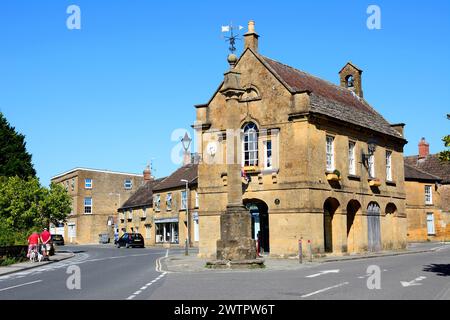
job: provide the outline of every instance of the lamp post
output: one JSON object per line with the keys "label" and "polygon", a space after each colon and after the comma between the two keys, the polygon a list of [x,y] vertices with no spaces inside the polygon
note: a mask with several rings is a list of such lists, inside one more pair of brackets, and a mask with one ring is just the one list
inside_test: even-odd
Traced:
{"label": "lamp post", "polygon": [[190,227],[189,218],[189,210],[188,191],[188,185],[189,181],[185,179],[181,179],[180,181],[185,183],[186,202],[186,210],[187,228],[187,233],[185,245],[185,255],[188,255],[188,248],[190,244],[190,230],[189,225]]}
{"label": "lamp post", "polygon": [[183,165],[186,165],[190,163],[191,162],[190,157],[190,155],[188,151],[192,140],[189,136],[187,132],[186,132],[184,136],[181,140],[184,151],[183,161]]}

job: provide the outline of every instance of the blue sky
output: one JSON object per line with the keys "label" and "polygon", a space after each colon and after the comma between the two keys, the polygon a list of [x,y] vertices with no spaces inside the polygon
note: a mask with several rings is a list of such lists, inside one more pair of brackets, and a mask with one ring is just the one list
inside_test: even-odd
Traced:
{"label": "blue sky", "polygon": [[[390,123],[406,122],[406,137],[409,143],[405,148],[405,154],[417,154],[417,142],[423,135],[430,143],[433,154],[443,149],[441,138],[450,132],[445,114],[450,113],[450,1],[419,1],[252,1],[236,2],[222,1],[78,0],[29,0],[0,1],[0,109],[15,128],[26,136],[27,145],[42,183],[48,184],[52,176],[77,166],[140,173],[152,158],[156,177],[167,175],[178,166],[171,161],[171,151],[178,142],[171,140],[172,131],[181,128],[189,129],[196,117],[193,105],[207,102],[221,80],[226,69],[227,44],[221,39],[220,26],[231,22],[245,26],[253,18],[260,36],[260,50],[262,54],[338,84],[338,71],[349,59],[363,69],[363,86],[365,97]],[[367,8],[371,3],[381,7],[382,30],[369,30],[366,26]],[[81,30],[70,30],[66,28],[67,6],[75,4],[81,8]],[[239,41],[238,54],[243,49]]]}

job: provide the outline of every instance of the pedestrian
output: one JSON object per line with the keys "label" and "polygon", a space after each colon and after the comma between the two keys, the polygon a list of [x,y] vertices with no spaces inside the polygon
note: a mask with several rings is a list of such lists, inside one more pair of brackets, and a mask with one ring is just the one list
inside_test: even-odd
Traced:
{"label": "pedestrian", "polygon": [[42,245],[43,252],[41,253],[44,255],[44,259],[47,260],[49,260],[49,253],[51,249],[51,235],[47,228],[44,228],[42,233],[40,234],[40,238]]}
{"label": "pedestrian", "polygon": [[37,247],[39,243],[39,235],[37,232],[33,232],[28,238],[28,250],[27,257],[29,258],[32,251],[38,250],[37,249]]}

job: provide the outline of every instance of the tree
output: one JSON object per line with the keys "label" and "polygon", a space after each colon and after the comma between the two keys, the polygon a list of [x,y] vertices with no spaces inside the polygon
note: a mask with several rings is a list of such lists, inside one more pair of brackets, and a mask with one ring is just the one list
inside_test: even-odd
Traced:
{"label": "tree", "polygon": [[40,231],[44,227],[48,227],[49,222],[64,221],[71,210],[71,198],[67,191],[61,186],[52,184],[49,189],[42,187],[37,178],[31,178],[27,180],[22,179],[17,177],[0,177],[0,245],[20,243],[25,241],[26,237],[33,231]]}
{"label": "tree", "polygon": [[15,128],[10,125],[2,113],[0,111],[0,176],[18,176],[25,179],[31,177],[35,177],[36,173],[32,164],[32,156],[27,152],[26,147],[25,136],[15,131]]}
{"label": "tree", "polygon": [[[441,161],[445,161],[450,162],[450,150],[445,150],[441,152],[440,151],[439,158]],[[448,135],[442,139],[446,148],[450,148],[450,135]]]}

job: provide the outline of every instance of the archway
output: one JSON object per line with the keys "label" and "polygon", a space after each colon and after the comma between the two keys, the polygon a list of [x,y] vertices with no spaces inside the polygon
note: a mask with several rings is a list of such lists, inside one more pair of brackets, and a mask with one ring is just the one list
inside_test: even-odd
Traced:
{"label": "archway", "polygon": [[393,203],[389,203],[386,205],[385,212],[385,226],[383,230],[386,230],[389,236],[390,237],[386,239],[387,246],[386,244],[387,249],[395,249],[397,240],[396,237],[397,228],[396,219],[397,206]]}
{"label": "archway", "polygon": [[261,253],[270,253],[269,232],[269,215],[268,208],[267,204],[263,201],[259,199],[244,199],[244,205],[249,209],[252,219],[252,238],[257,241],[259,233],[261,248]]}
{"label": "archway", "polygon": [[340,205],[338,201],[334,198],[328,198],[325,202],[323,207],[324,211],[323,227],[324,231],[324,251],[329,253],[333,252],[333,220],[334,214]]}
{"label": "archway", "polygon": [[347,252],[356,252],[357,250],[357,242],[358,242],[356,238],[357,231],[357,227],[355,222],[355,218],[357,214],[357,213],[361,208],[361,206],[359,202],[355,200],[350,200],[347,206]]}
{"label": "archway", "polygon": [[376,252],[381,250],[381,242],[380,219],[380,206],[375,202],[370,202],[367,208],[368,235],[368,251]]}

